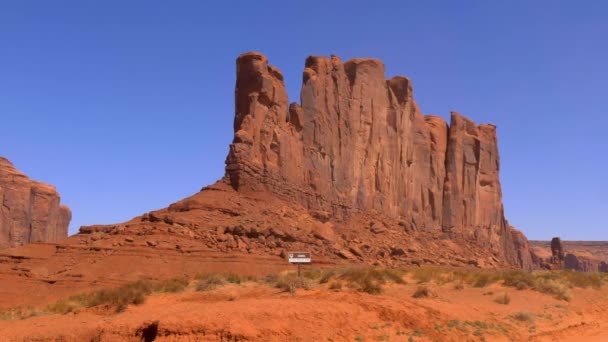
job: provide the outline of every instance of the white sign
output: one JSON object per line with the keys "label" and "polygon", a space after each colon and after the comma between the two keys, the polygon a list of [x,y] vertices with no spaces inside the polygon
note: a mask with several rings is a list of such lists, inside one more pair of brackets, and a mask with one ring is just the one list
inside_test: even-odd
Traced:
{"label": "white sign", "polygon": [[311,263],[311,254],[308,252],[289,252],[288,255],[288,262],[293,263]]}

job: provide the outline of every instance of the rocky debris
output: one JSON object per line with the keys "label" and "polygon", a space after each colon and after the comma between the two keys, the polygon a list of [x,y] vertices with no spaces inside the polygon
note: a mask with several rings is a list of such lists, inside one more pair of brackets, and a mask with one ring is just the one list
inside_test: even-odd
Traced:
{"label": "rocky debris", "polygon": [[47,184],[31,180],[17,169],[6,159],[0,156],[0,249],[18,246],[33,242],[43,242],[56,241],[67,237],[69,223],[71,219],[71,212],[69,208],[60,204],[60,197],[55,188]]}
{"label": "rocky debris", "polygon": [[[478,124],[456,113],[452,113],[449,127],[443,119],[433,116],[423,116],[414,99],[411,81],[402,75],[386,80],[383,62],[375,59],[354,59],[344,62],[335,56],[306,58],[300,104],[289,103],[282,75],[279,70],[269,65],[266,56],[251,51],[237,58],[236,104],[234,126],[235,135],[226,162],[226,176],[233,188],[243,193],[267,191],[286,199],[293,200],[316,213],[322,222],[347,220],[354,212],[375,212],[394,218],[405,218],[400,224],[409,231],[444,232],[456,239],[470,240],[494,253],[503,261],[526,268],[532,268],[532,260],[525,237],[509,227],[504,215],[499,177],[499,158],[495,125]],[[382,235],[387,231],[376,227],[372,232]]]}

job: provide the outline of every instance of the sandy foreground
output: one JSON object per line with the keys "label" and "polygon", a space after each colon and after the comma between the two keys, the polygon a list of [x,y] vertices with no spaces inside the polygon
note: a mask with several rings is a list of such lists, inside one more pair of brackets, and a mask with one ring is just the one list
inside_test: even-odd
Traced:
{"label": "sandy foreground", "polygon": [[[344,287],[338,291],[330,290],[327,284],[318,286],[311,290],[298,289],[295,295],[255,282],[248,282],[238,285],[230,284],[211,291],[197,292],[191,289],[175,294],[153,294],[141,305],[129,305],[124,312],[116,313],[115,308],[104,306],[78,310],[68,314],[48,314],[21,320],[0,320],[0,341],[485,341],[608,341],[608,289],[572,289],[572,301],[568,302],[530,290],[518,290],[495,284],[482,288],[455,289],[453,284],[427,285],[435,296],[428,298],[413,298],[412,294],[420,287],[415,284],[386,286],[383,294],[372,295]],[[512,300],[506,305],[496,303],[495,299],[507,292]],[[517,319],[523,312],[525,319]]]}

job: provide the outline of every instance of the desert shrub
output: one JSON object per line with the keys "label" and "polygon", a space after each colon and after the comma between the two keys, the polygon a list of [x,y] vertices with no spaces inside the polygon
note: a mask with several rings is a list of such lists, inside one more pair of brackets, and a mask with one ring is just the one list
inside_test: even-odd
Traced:
{"label": "desert shrub", "polygon": [[371,294],[379,294],[383,291],[382,286],[388,282],[392,282],[400,284],[406,283],[403,279],[404,272],[400,270],[394,270],[371,267],[353,267],[342,270],[342,271],[338,278],[347,282],[349,286],[357,289],[357,290]]}
{"label": "desert shrub", "polygon": [[5,309],[0,311],[0,320],[20,320],[45,314],[47,310],[43,310],[32,306],[25,307],[17,307]]}
{"label": "desert shrub", "polygon": [[54,313],[62,314],[66,314],[71,312],[77,309],[85,306],[78,296],[72,296],[71,298],[65,299],[60,300],[47,306],[48,311]]}
{"label": "desert shrub", "polygon": [[197,276],[198,280],[195,286],[196,291],[208,291],[213,290],[226,284],[228,282],[223,275],[219,274],[205,274]]}
{"label": "desert shrub", "polygon": [[318,268],[307,268],[301,272],[302,277],[304,277],[313,280],[319,280],[325,273],[324,271]]}
{"label": "desert shrub", "polygon": [[504,293],[504,294],[496,298],[495,299],[494,301],[499,304],[507,305],[510,303],[511,299],[509,294],[508,293]]}
{"label": "desert shrub", "polygon": [[332,279],[337,273],[335,269],[326,269],[328,270],[324,270],[323,273],[320,278],[319,283],[322,284],[328,283],[330,279]]}
{"label": "desert shrub", "polygon": [[371,278],[370,277],[366,277],[359,282],[359,291],[374,295],[381,294],[383,291],[382,285],[384,282],[380,280]]}
{"label": "desert shrub", "polygon": [[478,271],[480,272],[475,272],[475,275],[472,280],[472,286],[478,288],[486,287],[487,286],[497,281],[497,277],[496,275],[489,272],[483,271]]}
{"label": "desert shrub", "polygon": [[433,267],[423,267],[412,270],[412,277],[416,280],[418,284],[428,283],[432,281],[435,281],[439,283],[442,283],[446,281],[452,280],[452,274],[447,275],[445,270]]}
{"label": "desert shrub", "polygon": [[533,315],[527,312],[518,312],[510,316],[514,319],[521,322],[526,322],[531,323],[535,320],[534,319]]}
{"label": "desert shrub", "polygon": [[578,272],[570,270],[565,270],[560,272],[560,276],[573,287],[586,288],[590,287],[596,289],[601,288],[604,282],[603,277],[600,273],[594,272]]}
{"label": "desert shrub", "polygon": [[228,273],[223,275],[225,279],[228,283],[237,284],[241,284],[241,283],[243,280],[239,275],[231,273]]}
{"label": "desert shrub", "polygon": [[108,305],[115,306],[118,311],[122,311],[129,304],[139,305],[144,303],[147,296],[153,292],[161,289],[162,283],[154,282],[146,280],[140,280],[135,282],[127,284],[117,288],[103,289],[88,293],[75,295],[52,304],[47,307],[50,312],[63,314],[71,312],[78,308],[88,308],[103,305]]}
{"label": "desert shrub", "polygon": [[432,297],[435,295],[434,294],[428,287],[424,286],[419,286],[413,294],[412,297],[415,298],[427,298]]}
{"label": "desert shrub", "polygon": [[100,290],[87,295],[80,295],[80,300],[84,303],[86,307],[92,307],[104,304],[116,305],[117,306],[132,304],[138,305],[144,303],[147,296],[157,288],[153,282],[141,280],[117,288]]}
{"label": "desert shrub", "polygon": [[516,288],[519,290],[523,290],[529,288],[533,288],[535,283],[535,277],[533,274],[525,272],[520,270],[511,271],[504,273],[501,277],[503,280],[503,285]]}
{"label": "desert shrub", "polygon": [[302,289],[309,290],[314,287],[314,282],[310,279],[302,277],[298,277],[295,273],[286,273],[278,274],[269,274],[264,277],[264,281],[267,285],[295,294],[297,289]]}
{"label": "desert shrub", "polygon": [[183,278],[175,278],[167,280],[160,282],[156,288],[156,292],[172,293],[176,293],[184,291],[189,284],[189,279],[181,277]]}
{"label": "desert shrub", "polygon": [[458,282],[454,285],[454,289],[457,290],[462,290],[464,289],[464,285],[463,282],[460,281]]}
{"label": "desert shrub", "polygon": [[[24,317],[28,315],[36,315],[48,312],[53,313],[65,314],[80,308],[89,308],[101,305],[108,305],[116,307],[116,311],[122,311],[130,304],[136,305],[143,304],[148,296],[154,292],[161,292],[174,293],[183,291],[189,284],[189,280],[185,278],[175,278],[162,281],[141,280],[123,285],[116,288],[101,289],[87,293],[76,294],[48,305],[45,309],[29,309],[30,314],[26,314],[24,310],[15,311],[9,314],[16,316]],[[0,313],[0,317],[8,316]]]}
{"label": "desert shrub", "polygon": [[454,281],[459,282],[470,285],[474,287],[480,288],[485,287],[495,282],[499,279],[498,273],[494,271],[481,270],[471,269],[459,269],[451,272],[450,281]]}
{"label": "desert shrub", "polygon": [[572,300],[570,292],[568,288],[565,284],[559,282],[553,279],[542,278],[538,278],[535,282],[534,289],[539,292],[552,295],[557,299],[568,301]]}
{"label": "desert shrub", "polygon": [[340,291],[342,288],[342,283],[338,281],[334,281],[329,287],[330,290],[335,291]]}

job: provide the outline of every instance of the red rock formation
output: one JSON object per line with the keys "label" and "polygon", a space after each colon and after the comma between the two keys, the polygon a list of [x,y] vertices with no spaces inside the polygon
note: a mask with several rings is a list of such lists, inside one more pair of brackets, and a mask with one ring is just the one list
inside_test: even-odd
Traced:
{"label": "red rock formation", "polygon": [[527,268],[532,267],[529,247],[523,234],[511,229],[505,221],[499,177],[499,158],[495,126],[476,124],[456,113],[452,113],[450,127],[439,117],[423,116],[414,99],[410,79],[400,76],[385,80],[384,64],[377,59],[355,59],[342,63],[338,57],[310,57],[306,60],[301,93],[301,104],[289,104],[281,72],[268,64],[266,57],[258,53],[244,53],[237,60],[235,135],[226,163],[226,173],[233,187],[241,192],[265,190],[284,198],[295,200],[310,210],[322,212],[333,220],[343,220],[354,212],[377,213],[402,220],[410,231],[446,232],[454,238],[469,240],[489,249],[499,259]]}
{"label": "red rock formation", "polygon": [[554,237],[551,241],[552,262],[558,264],[562,265],[561,264],[564,260],[564,252],[562,243],[560,238],[558,237]]}
{"label": "red rock formation", "polygon": [[7,159],[0,157],[0,199],[1,203],[0,210],[0,248],[13,247],[36,241],[54,241],[67,237],[69,223],[71,219],[71,213],[68,207],[60,205],[60,198],[54,187],[44,183],[33,181],[16,169]]}

